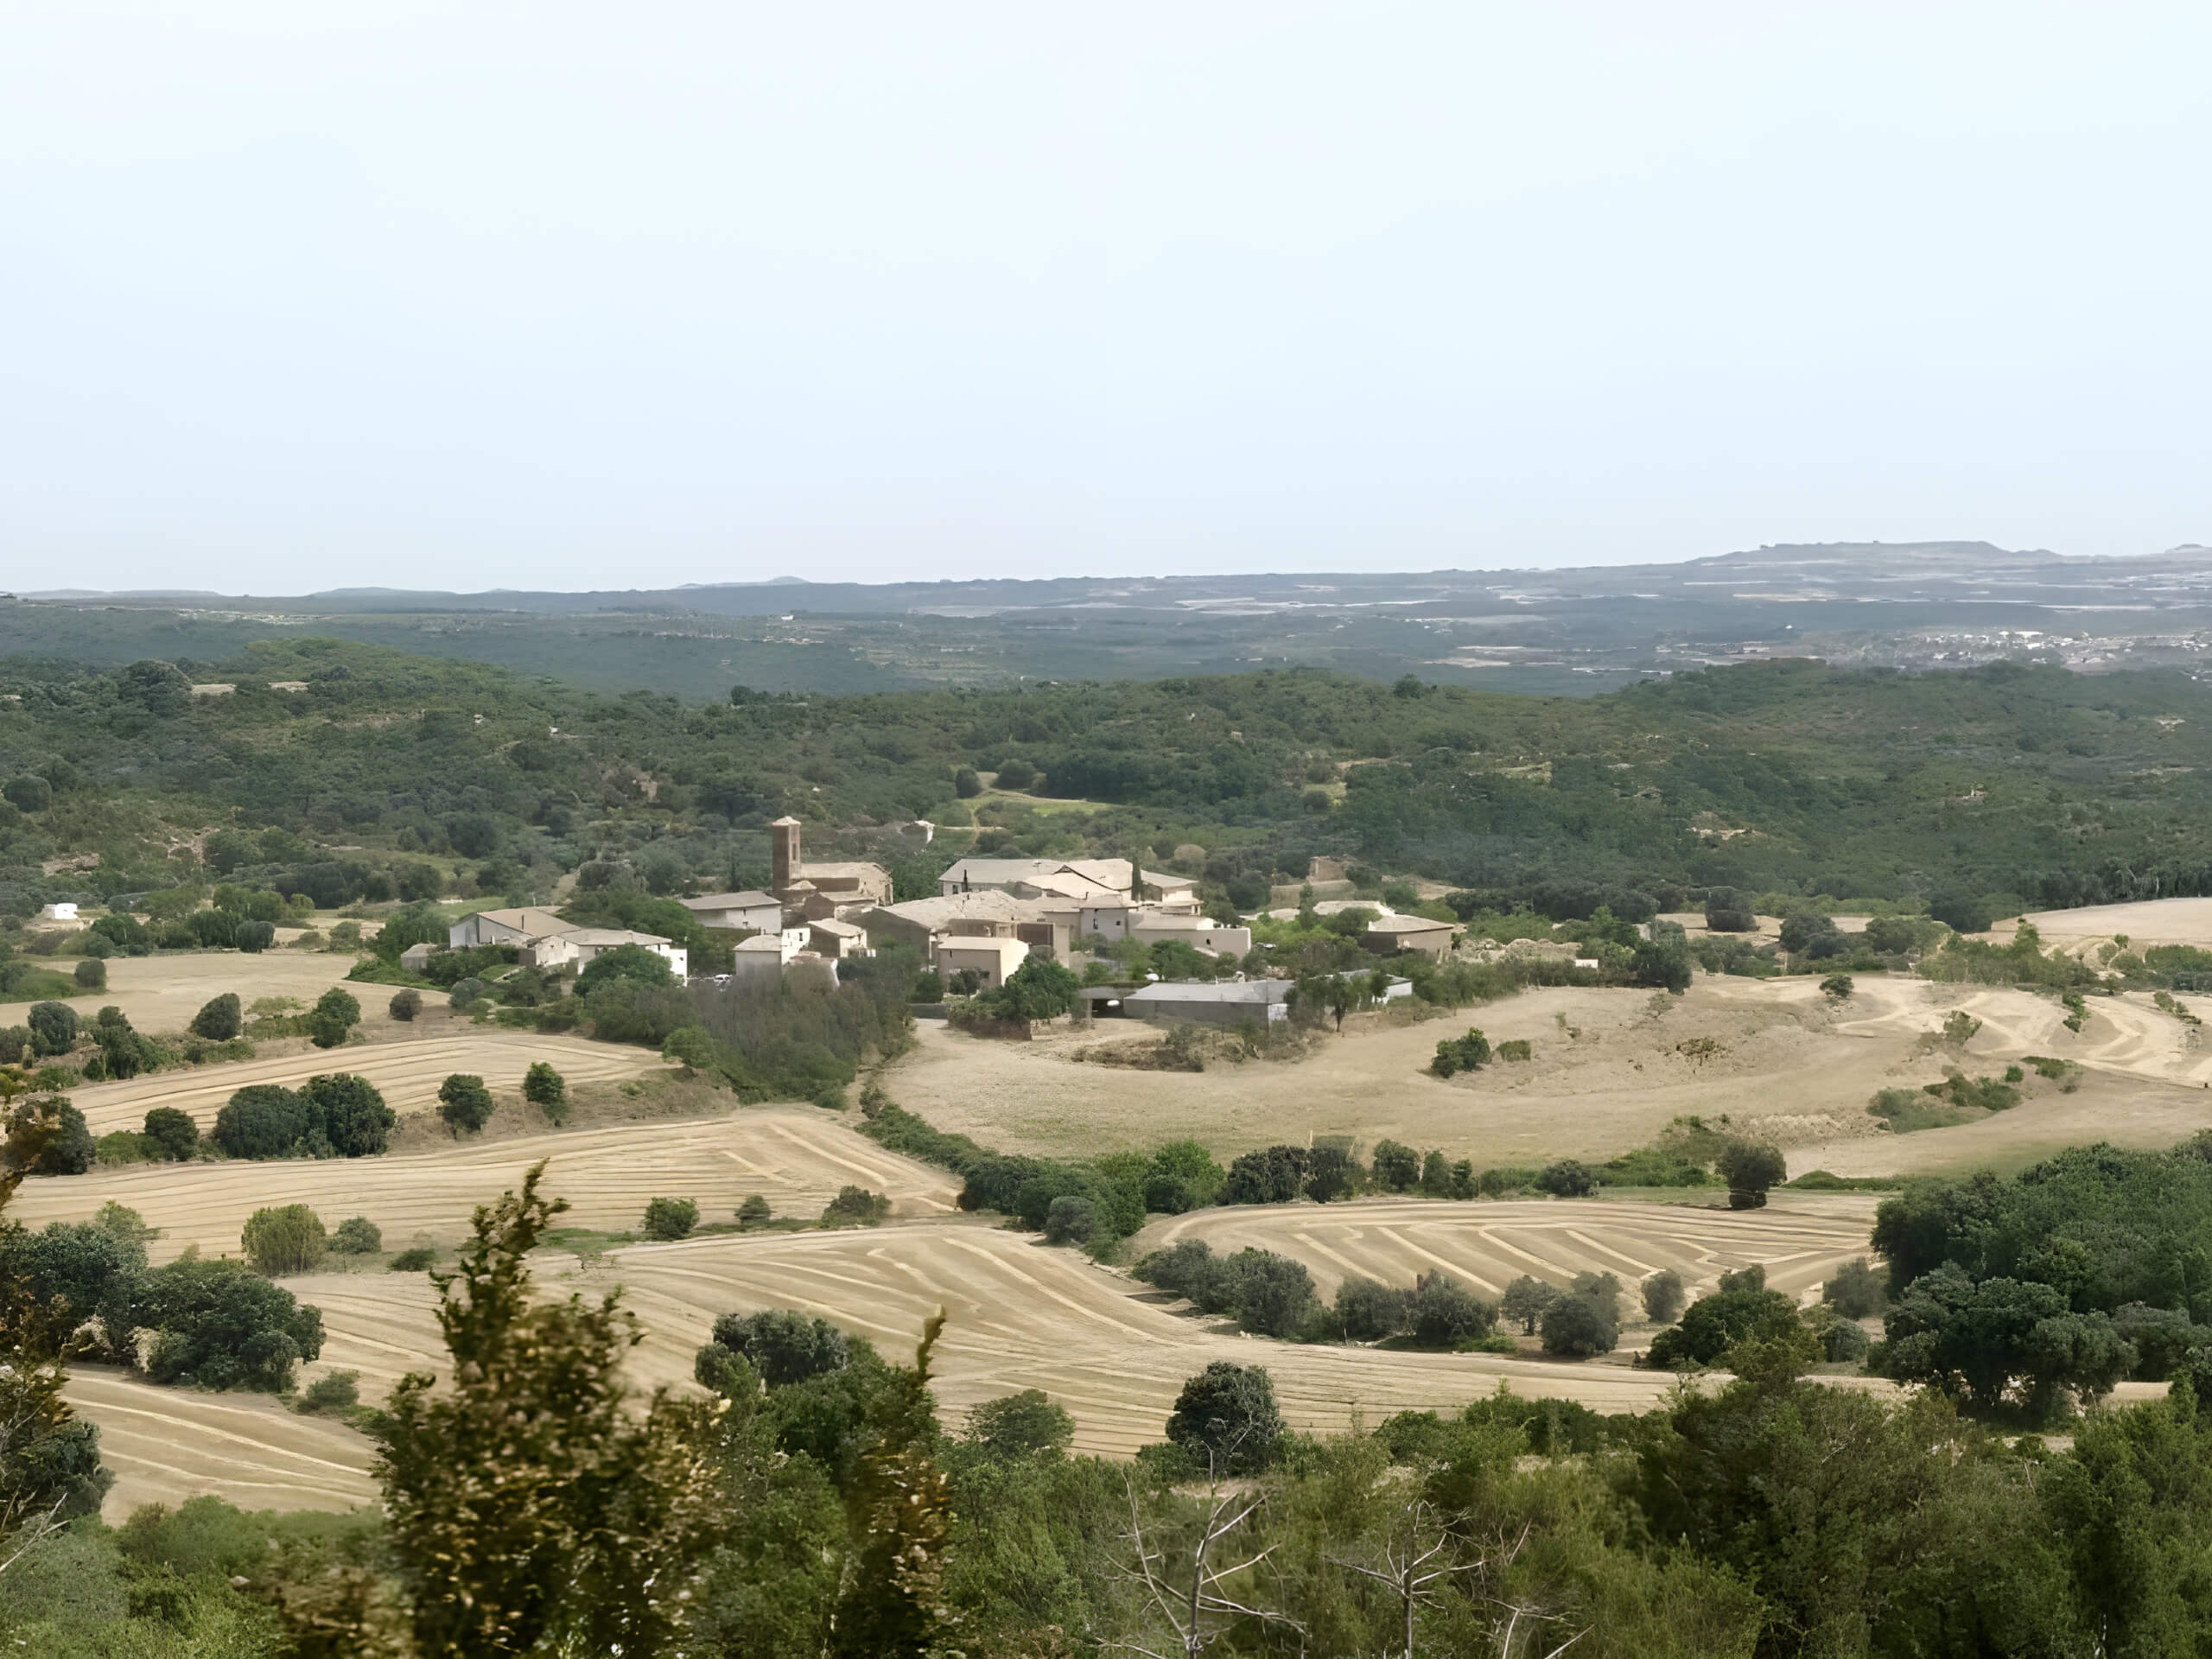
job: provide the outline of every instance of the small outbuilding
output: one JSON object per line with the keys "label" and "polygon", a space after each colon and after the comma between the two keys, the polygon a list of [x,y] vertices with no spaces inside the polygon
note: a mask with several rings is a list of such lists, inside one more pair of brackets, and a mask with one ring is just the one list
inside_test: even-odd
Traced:
{"label": "small outbuilding", "polygon": [[1420,917],[1393,914],[1380,917],[1368,925],[1360,940],[1363,948],[1378,955],[1394,955],[1412,950],[1440,960],[1449,953],[1459,929],[1455,924]]}

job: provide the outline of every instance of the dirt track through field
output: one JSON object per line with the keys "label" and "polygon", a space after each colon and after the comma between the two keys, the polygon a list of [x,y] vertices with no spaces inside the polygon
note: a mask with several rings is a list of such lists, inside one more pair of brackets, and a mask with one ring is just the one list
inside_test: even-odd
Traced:
{"label": "dirt track through field", "polygon": [[892,1197],[898,1214],[950,1213],[957,1188],[944,1173],[886,1152],[817,1108],[753,1108],[716,1117],[571,1130],[361,1160],[223,1161],[102,1167],[81,1177],[35,1178],[22,1186],[9,1214],[34,1228],[53,1220],[84,1220],[110,1198],[133,1209],[164,1235],[149,1248],[157,1264],[194,1245],[205,1255],[238,1254],[244,1222],[258,1207],[304,1202],[330,1224],[361,1214],[381,1228],[387,1250],[422,1243],[449,1247],[467,1237],[474,1208],[518,1186],[531,1164],[548,1160],[547,1192],[568,1198],[573,1207],[558,1224],[613,1231],[637,1228],[646,1202],[657,1195],[692,1198],[708,1221],[730,1221],[741,1199],[758,1192],[779,1217],[813,1219],[842,1185],[856,1183]]}
{"label": "dirt track through field", "polygon": [[333,1419],[296,1415],[268,1395],[207,1393],[152,1386],[111,1367],[73,1365],[64,1391],[69,1403],[100,1428],[103,1460],[118,1477],[103,1504],[103,1514],[112,1524],[139,1505],[156,1502],[174,1505],[200,1494],[212,1494],[246,1509],[343,1510],[376,1501],[377,1489],[368,1472],[373,1448],[365,1437]]}
{"label": "dirt track through field", "polygon": [[256,1083],[294,1086],[318,1073],[352,1072],[367,1078],[401,1116],[435,1109],[437,1089],[449,1074],[479,1074],[494,1092],[517,1092],[530,1064],[542,1060],[555,1065],[572,1085],[630,1078],[664,1067],[659,1057],[650,1050],[571,1037],[467,1028],[459,1032],[168,1071],[120,1082],[86,1085],[70,1096],[96,1134],[139,1128],[150,1107],[168,1106],[189,1112],[206,1133],[220,1108],[237,1090]]}
{"label": "dirt track through field", "polygon": [[1409,1287],[1419,1274],[1441,1269],[1494,1300],[1511,1280],[1526,1274],[1564,1287],[1578,1273],[1610,1271],[1631,1291],[1638,1281],[1665,1267],[1681,1273],[1693,1296],[1712,1290],[1722,1273],[1757,1264],[1766,1268],[1770,1287],[1809,1300],[1839,1262],[1866,1254],[1875,1200],[1872,1196],[1782,1193],[1765,1209],[1745,1211],[1638,1203],[1435,1201],[1402,1198],[1358,1200],[1327,1205],[1228,1206],[1156,1220],[1132,1243],[1135,1256],[1188,1239],[1204,1239],[1218,1255],[1248,1247],[1279,1252],[1304,1262],[1325,1297],[1348,1275]]}

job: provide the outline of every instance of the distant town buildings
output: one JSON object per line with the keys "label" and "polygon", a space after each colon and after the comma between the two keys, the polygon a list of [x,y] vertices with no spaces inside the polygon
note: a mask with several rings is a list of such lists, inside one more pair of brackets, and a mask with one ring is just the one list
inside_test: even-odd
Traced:
{"label": "distant town buildings", "polygon": [[639,945],[663,957],[677,980],[689,976],[688,950],[663,937],[627,930],[593,927],[570,923],[546,907],[527,906],[474,912],[453,924],[448,931],[448,947],[459,949],[495,944],[514,945],[523,965],[552,969],[582,966],[603,952],[627,944]]}

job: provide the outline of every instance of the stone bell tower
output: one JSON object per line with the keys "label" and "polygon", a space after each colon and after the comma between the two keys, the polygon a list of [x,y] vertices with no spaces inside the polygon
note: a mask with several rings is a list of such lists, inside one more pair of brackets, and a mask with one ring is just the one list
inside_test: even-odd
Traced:
{"label": "stone bell tower", "polygon": [[794,817],[785,816],[771,823],[772,879],[773,892],[779,899],[803,877],[802,823]]}

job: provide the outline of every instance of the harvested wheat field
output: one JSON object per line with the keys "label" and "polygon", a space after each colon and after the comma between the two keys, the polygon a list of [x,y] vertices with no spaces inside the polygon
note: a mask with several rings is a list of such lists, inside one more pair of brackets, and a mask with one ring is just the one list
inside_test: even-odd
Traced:
{"label": "harvested wheat field", "polygon": [[1567,1201],[1446,1202],[1407,1198],[1376,1198],[1321,1205],[1225,1206],[1155,1220],[1132,1243],[1135,1257],[1184,1239],[1203,1239],[1219,1255],[1250,1246],[1292,1256],[1307,1266],[1325,1297],[1347,1275],[1410,1287],[1420,1274],[1445,1270],[1495,1301],[1510,1281],[1526,1274],[1564,1287],[1578,1273],[1611,1273],[1628,1287],[1662,1268],[1680,1272],[1693,1297],[1713,1290],[1721,1273],[1758,1264],[1765,1268],[1770,1286],[1809,1301],[1840,1262],[1865,1255],[1876,1200],[1872,1195],[1782,1192],[1766,1208],[1745,1211],[1648,1203]]}
{"label": "harvested wheat field", "polygon": [[[204,1003],[225,992],[236,992],[248,1007],[259,998],[288,997],[309,1005],[329,987],[343,982],[358,959],[352,954],[219,951],[107,958],[109,989],[63,999],[86,1020],[108,1005],[118,1007],[138,1031],[158,1034],[182,1033]],[[377,986],[349,986],[362,1003],[365,1023],[389,1024],[385,1009],[390,991],[379,997]],[[24,1023],[29,1002],[0,1003],[0,1027]],[[74,969],[74,958],[54,958],[49,964],[65,975]]]}
{"label": "harvested wheat field", "polygon": [[[2075,1061],[2084,1070],[2077,1094],[2030,1075],[2027,1105],[2003,1116],[2006,1126],[1974,1125],[1975,1148],[2016,1133],[2034,1147],[2101,1138],[2163,1145],[2212,1125],[2212,1048],[2199,1047],[2200,1031],[2134,997],[2092,998],[2086,1030],[2071,1033],[2056,998],[2012,989],[1862,975],[1851,1001],[1833,1006],[1809,978],[1759,980],[1700,975],[1683,997],[1663,1001],[1643,990],[1552,988],[1408,1025],[1376,1020],[1319,1039],[1303,1060],[1211,1062],[1204,1074],[1106,1066],[1070,1057],[1099,1043],[1154,1044],[1157,1035],[1109,1020],[1027,1044],[972,1038],[932,1024],[887,1079],[893,1096],[937,1125],[1008,1151],[1074,1157],[1192,1135],[1224,1160],[1259,1145],[1340,1133],[1369,1147],[1386,1137],[1489,1165],[1535,1165],[1560,1155],[1599,1161],[1648,1142],[1680,1115],[1719,1119],[1789,1148],[1793,1168],[1879,1174],[1957,1166],[1947,1129],[1896,1137],[1865,1109],[1877,1090],[1940,1081],[1947,1066],[1994,1072],[2031,1053]],[[1525,1038],[1535,1057],[1443,1081],[1425,1070],[1437,1041],[1475,1027],[1496,1042]],[[1984,1023],[1962,1048],[1936,1040],[1946,1016],[1961,1009]]]}
{"label": "harvested wheat field", "polygon": [[[2191,897],[2123,903],[2031,913],[2025,918],[2037,927],[2047,943],[2077,955],[2082,948],[2113,939],[2117,934],[2127,936],[2132,950],[2164,943],[2212,947],[2212,897]],[[2003,923],[1980,937],[2009,944],[2013,929]]]}
{"label": "harvested wheat field", "polygon": [[296,1414],[268,1395],[218,1394],[155,1387],[111,1367],[73,1365],[64,1391],[69,1403],[99,1427],[103,1461],[118,1478],[103,1503],[104,1517],[118,1523],[134,1508],[150,1502],[175,1504],[192,1497],[210,1493],[246,1509],[343,1510],[377,1501],[377,1489],[368,1472],[373,1448],[365,1436],[333,1420]]}
{"label": "harvested wheat field", "polygon": [[[823,1317],[906,1360],[930,1312],[942,1304],[950,1316],[931,1382],[944,1421],[955,1425],[978,1402],[1027,1388],[1043,1389],[1076,1417],[1079,1450],[1122,1456],[1159,1439],[1178,1389],[1211,1359],[1264,1363],[1273,1374],[1287,1418],[1300,1428],[1340,1429],[1358,1412],[1370,1423],[1401,1409],[1453,1409],[1510,1380],[1516,1392],[1578,1399],[1603,1410],[1646,1409],[1675,1380],[1615,1363],[1583,1364],[1278,1343],[1241,1336],[1213,1321],[1166,1311],[1145,1287],[1026,1236],[982,1225],[946,1221],[847,1231],[715,1237],[620,1249],[597,1267],[559,1273],[550,1255],[539,1267],[543,1291],[595,1294],[621,1284],[646,1333],[629,1367],[638,1385],[688,1383],[694,1354],[720,1313],[783,1306]],[[409,1369],[436,1370],[442,1358],[427,1280],[421,1274],[318,1275],[285,1282],[323,1310],[327,1334],[321,1366],[360,1371],[365,1398],[378,1399]]]}
{"label": "harvested wheat field", "polygon": [[[1941,1065],[1915,1052],[1919,1033],[1940,1026],[1956,989],[1910,980],[1879,988],[1871,976],[1853,1003],[1835,1009],[1809,981],[1700,977],[1683,997],[1659,1000],[1645,990],[1548,988],[1480,1007],[1402,1025],[1379,1020],[1317,1039],[1306,1058],[1211,1064],[1203,1074],[1110,1067],[1070,1058],[1072,1051],[1103,1042],[1151,1043],[1157,1036],[1109,1022],[1025,1044],[974,1038],[931,1024],[886,1080],[893,1096],[934,1123],[1007,1150],[1073,1157],[1192,1135],[1224,1159],[1256,1146],[1327,1134],[1349,1134],[1368,1147],[1385,1137],[1472,1159],[1478,1166],[1537,1164],[1557,1155],[1602,1160],[1647,1142],[1678,1116],[1729,1116],[1784,1143],[1881,1132],[1864,1106],[1878,1088],[1941,1077]],[[1478,1027],[1492,1040],[1528,1039],[1534,1057],[1444,1081],[1427,1071],[1438,1040]],[[2046,1006],[2024,993],[2002,992],[2025,1005]]]}
{"label": "harvested wheat field", "polygon": [[728,1221],[742,1198],[759,1192],[779,1215],[813,1219],[841,1186],[855,1183],[893,1198],[896,1214],[950,1213],[957,1187],[945,1173],[887,1152],[816,1108],[756,1108],[706,1118],[573,1129],[359,1160],[221,1161],[99,1167],[85,1176],[34,1178],[20,1190],[9,1214],[29,1225],[86,1218],[111,1198],[137,1211],[163,1235],[149,1248],[156,1263],[194,1246],[207,1255],[238,1253],[243,1224],[257,1207],[306,1203],[330,1224],[361,1214],[381,1228],[389,1250],[422,1243],[448,1247],[467,1237],[474,1208],[520,1185],[525,1170],[541,1159],[549,1162],[548,1190],[568,1196],[573,1206],[560,1224],[610,1231],[633,1228],[653,1196],[691,1198],[707,1221]]}
{"label": "harvested wheat field", "polygon": [[450,1027],[423,1035],[326,1050],[309,1048],[285,1055],[154,1073],[125,1081],[86,1085],[71,1095],[95,1134],[139,1127],[148,1109],[162,1105],[190,1112],[205,1133],[233,1091],[254,1083],[295,1086],[314,1074],[343,1071],[362,1075],[378,1089],[393,1110],[402,1115],[435,1109],[437,1088],[450,1073],[479,1074],[493,1091],[518,1092],[529,1064],[543,1059],[560,1070],[571,1085],[617,1081],[664,1069],[658,1054],[642,1047],[596,1042],[576,1037]]}
{"label": "harvested wheat field", "polygon": [[[1267,1365],[1289,1417],[1299,1427],[1324,1431],[1408,1409],[1452,1409],[1507,1382],[1519,1394],[1571,1398],[1609,1412],[1649,1408],[1675,1381],[1613,1360],[1577,1364],[1494,1355],[1447,1355],[1268,1342],[1161,1304],[1166,1300],[1124,1275],[975,1218],[954,1216],[870,1230],[717,1236],[625,1247],[588,1262],[561,1250],[535,1259],[542,1294],[598,1295],[620,1286],[645,1332],[629,1364],[637,1386],[687,1385],[694,1354],[720,1313],[782,1306],[825,1318],[903,1359],[932,1308],[949,1312],[933,1386],[948,1424],[985,1400],[1027,1388],[1043,1389],[1076,1417],[1080,1450],[1122,1456],[1157,1439],[1182,1382],[1216,1357]],[[1726,1266],[1765,1262],[1778,1287],[1802,1292],[1836,1261],[1863,1251],[1868,1202],[1857,1197],[1783,1195],[1768,1211],[1741,1215],[1654,1205],[1382,1202],[1200,1213],[1158,1224],[1139,1243],[1196,1232],[1225,1248],[1255,1241],[1306,1259],[1326,1286],[1352,1268],[1398,1281],[1440,1265],[1490,1287],[1522,1270],[1560,1281],[1593,1268],[1631,1280],[1643,1265],[1678,1264],[1700,1287]],[[71,1395],[102,1429],[109,1457],[138,1500],[206,1482],[266,1482],[269,1507],[345,1507],[362,1496],[352,1436],[252,1398],[156,1390],[92,1370]],[[380,1402],[403,1374],[442,1368],[434,1288],[425,1274],[359,1271],[288,1278],[286,1287],[323,1311],[327,1343],[302,1382],[338,1369],[359,1372],[365,1400]],[[188,1444],[204,1418],[240,1438],[237,1469],[170,1453],[165,1434]]]}

